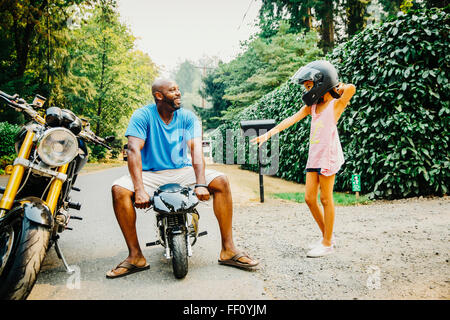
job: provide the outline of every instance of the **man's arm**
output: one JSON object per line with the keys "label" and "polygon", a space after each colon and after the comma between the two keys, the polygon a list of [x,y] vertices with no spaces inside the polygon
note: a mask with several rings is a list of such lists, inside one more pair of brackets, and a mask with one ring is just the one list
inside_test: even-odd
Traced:
{"label": "man's arm", "polygon": [[142,164],[141,151],[145,144],[145,140],[132,136],[128,136],[128,152],[127,150],[128,157],[127,161],[130,174],[131,178],[133,182],[135,194],[135,206],[138,208],[144,209],[150,206],[150,197],[146,191],[145,192],[142,176]]}
{"label": "man's arm", "polygon": [[[197,184],[206,184],[205,171],[205,162],[203,153],[202,138],[198,137],[187,141],[188,146],[191,150],[192,164],[195,174]],[[195,191],[199,200],[208,200],[210,196],[209,192],[207,188],[200,187],[195,189]]]}

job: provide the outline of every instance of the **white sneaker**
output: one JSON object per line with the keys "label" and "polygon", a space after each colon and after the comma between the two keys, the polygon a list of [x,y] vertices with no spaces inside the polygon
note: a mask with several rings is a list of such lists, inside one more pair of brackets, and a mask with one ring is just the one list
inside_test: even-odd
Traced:
{"label": "white sneaker", "polygon": [[307,253],[307,257],[320,257],[331,254],[334,252],[334,248],[333,245],[329,246],[330,247],[325,246],[322,244],[319,245],[311,250]]}
{"label": "white sneaker", "polygon": [[[322,244],[323,239],[320,239],[315,242],[311,243],[307,246],[307,250],[311,250],[318,246],[318,245]],[[336,247],[336,242],[334,236],[333,236],[331,240],[331,243],[333,247]]]}

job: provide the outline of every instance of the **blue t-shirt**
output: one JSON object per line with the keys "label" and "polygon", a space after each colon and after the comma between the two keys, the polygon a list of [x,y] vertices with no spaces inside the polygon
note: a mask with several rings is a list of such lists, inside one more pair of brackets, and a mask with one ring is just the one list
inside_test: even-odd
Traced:
{"label": "blue t-shirt", "polygon": [[202,136],[202,131],[200,123],[194,113],[188,110],[181,108],[175,111],[172,119],[169,124],[164,123],[157,110],[156,104],[152,104],[136,110],[131,117],[125,136],[133,136],[145,140],[144,148],[141,151],[143,171],[157,171],[169,169],[176,169],[193,165],[187,155],[188,148],[187,141]]}

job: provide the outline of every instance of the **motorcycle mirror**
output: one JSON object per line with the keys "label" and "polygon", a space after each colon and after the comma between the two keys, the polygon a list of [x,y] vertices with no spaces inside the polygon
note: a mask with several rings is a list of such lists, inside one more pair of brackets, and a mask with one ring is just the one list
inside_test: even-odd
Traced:
{"label": "motorcycle mirror", "polygon": [[32,104],[33,104],[34,107],[39,108],[43,107],[44,103],[45,105],[46,99],[46,98],[39,95],[36,95],[34,99]]}
{"label": "motorcycle mirror", "polygon": [[113,143],[111,142],[115,141],[115,136],[109,136],[104,138],[107,143]]}

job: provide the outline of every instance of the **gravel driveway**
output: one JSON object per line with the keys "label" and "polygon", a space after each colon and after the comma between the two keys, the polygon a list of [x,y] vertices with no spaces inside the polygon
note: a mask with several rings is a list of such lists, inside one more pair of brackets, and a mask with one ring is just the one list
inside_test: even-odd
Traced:
{"label": "gravel driveway", "polygon": [[317,239],[320,233],[306,205],[279,200],[274,200],[251,206],[241,206],[235,210],[235,231],[237,242],[262,262],[257,275],[263,279],[268,296],[274,299],[450,299],[449,247],[450,205],[449,197],[431,199],[410,199],[406,201],[378,202],[373,205],[342,207],[336,207],[335,233],[337,248],[335,254],[320,258],[306,258],[306,246]]}
{"label": "gravel driveway", "polygon": [[369,205],[347,206],[336,206],[335,235],[338,250],[332,255],[320,258],[306,258],[307,245],[319,239],[320,232],[306,204],[271,198],[268,194],[278,192],[304,192],[304,186],[269,176],[264,176],[266,203],[259,203],[258,174],[240,169],[236,166],[211,165],[216,169],[225,172],[230,180],[235,205],[234,216],[234,232],[237,244],[262,262],[255,274],[263,280],[267,296],[273,299],[450,299],[449,243],[450,239],[450,197],[418,198],[390,201],[376,201]]}

